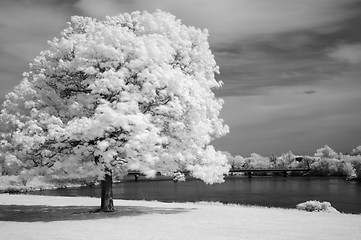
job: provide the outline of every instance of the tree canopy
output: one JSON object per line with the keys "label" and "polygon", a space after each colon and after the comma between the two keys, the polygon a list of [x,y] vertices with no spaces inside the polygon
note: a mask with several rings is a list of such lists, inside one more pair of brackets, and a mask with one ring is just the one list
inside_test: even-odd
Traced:
{"label": "tree canopy", "polygon": [[224,135],[228,132],[228,128],[219,117],[223,101],[216,98],[212,90],[221,87],[222,82],[215,79],[218,69],[207,40],[208,35],[207,31],[185,26],[171,14],[159,11],[153,13],[141,12],[126,13],[101,20],[85,17],[73,16],[66,29],[62,30],[61,37],[48,41],[49,49],[42,52],[30,65],[30,70],[25,72],[22,82],[6,97],[0,117],[1,125],[1,161],[17,166],[21,169],[31,169],[36,168],[66,177],[92,176],[102,179],[107,172],[119,175],[130,169],[140,171],[150,177],[158,171],[167,174],[180,170],[190,171],[192,175],[208,183],[221,182],[229,169],[225,156],[209,144],[213,139]]}

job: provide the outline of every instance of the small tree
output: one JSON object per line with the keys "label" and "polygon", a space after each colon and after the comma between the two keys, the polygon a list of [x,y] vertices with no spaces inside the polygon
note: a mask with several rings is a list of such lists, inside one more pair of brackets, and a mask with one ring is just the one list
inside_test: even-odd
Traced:
{"label": "small tree", "polygon": [[353,149],[351,155],[354,156],[361,155],[361,145]]}
{"label": "small tree", "polygon": [[310,169],[312,164],[317,161],[319,161],[319,158],[311,156],[303,156],[303,158],[300,164],[304,166],[303,167]]}
{"label": "small tree", "polygon": [[249,158],[246,158],[245,163],[246,168],[253,169],[266,169],[271,167],[271,164],[269,158],[256,153],[252,153]]}
{"label": "small tree", "polygon": [[316,157],[318,157],[322,159],[338,159],[339,157],[339,156],[332,148],[327,145],[324,146],[324,147],[317,149],[317,152],[313,155]]}
{"label": "small tree", "polygon": [[246,159],[243,157],[239,155],[237,155],[234,157],[233,164],[235,169],[239,169],[243,168],[246,162]]}
{"label": "small tree", "polygon": [[292,167],[290,166],[293,161],[295,161],[295,155],[290,151],[288,152],[283,154],[279,157],[276,160],[275,164],[276,168],[286,169]]}
{"label": "small tree", "polygon": [[158,171],[171,175],[181,167],[208,183],[221,182],[225,173],[229,170],[226,157],[208,144],[215,138],[225,135],[228,131],[219,115],[223,101],[216,99],[212,89],[219,87],[223,84],[215,79],[218,68],[209,47],[207,39],[207,31],[185,26],[171,14],[157,11],[153,13],[137,12],[110,17],[102,21],[85,17],[73,17],[67,28],[62,33],[60,39],[49,40],[49,49],[41,53],[30,66],[30,71],[24,73],[24,79],[14,91],[8,94],[1,113],[1,151],[17,161],[21,161],[24,168],[46,168],[49,174],[73,179],[94,176],[101,180],[102,192],[101,211],[113,211],[112,190],[112,177],[121,175],[129,169],[140,171],[150,178]]}

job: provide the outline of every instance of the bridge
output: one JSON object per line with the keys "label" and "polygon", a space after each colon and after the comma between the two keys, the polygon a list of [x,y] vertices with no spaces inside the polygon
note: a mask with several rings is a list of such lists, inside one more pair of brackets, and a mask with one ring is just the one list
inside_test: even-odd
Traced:
{"label": "bridge", "polygon": [[[305,174],[309,172],[312,169],[308,168],[294,168],[290,169],[280,168],[278,169],[270,168],[268,169],[230,169],[229,174],[229,175],[233,175],[233,173],[246,173],[249,178],[252,178],[253,173],[269,173],[274,172],[283,173],[283,177],[287,177],[289,172],[301,172]],[[140,172],[136,171],[130,171],[129,170],[128,175],[133,175],[136,182],[138,180],[139,176],[143,176],[145,175]],[[186,175],[189,175],[189,172],[182,172]],[[162,174],[159,172],[157,172],[158,177],[160,175]]]}
{"label": "bridge", "polygon": [[294,168],[290,169],[280,168],[278,169],[270,168],[268,169],[232,169],[228,172],[232,175],[234,173],[245,173],[247,174],[249,178],[251,178],[253,173],[261,172],[262,173],[274,172],[283,173],[283,177],[287,177],[289,172],[300,172],[307,173],[312,169],[308,168]]}

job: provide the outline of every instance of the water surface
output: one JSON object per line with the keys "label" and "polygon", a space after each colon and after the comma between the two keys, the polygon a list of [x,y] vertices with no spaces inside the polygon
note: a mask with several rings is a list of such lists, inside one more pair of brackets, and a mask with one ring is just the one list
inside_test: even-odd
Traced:
{"label": "water surface", "polygon": [[[294,208],[299,203],[310,200],[327,201],[331,203],[335,208],[342,212],[361,214],[361,183],[344,181],[344,178],[290,177],[254,177],[250,179],[243,176],[231,176],[226,178],[225,183],[220,184],[208,185],[199,180],[193,179],[189,179],[185,182],[174,182],[168,179],[158,180],[150,180],[128,181],[114,184],[114,198],[120,199],[137,200],[155,200],[169,202],[175,201],[180,202],[213,201],[228,203],[232,203],[256,205],[289,208]],[[67,196],[83,196],[100,197],[100,186],[93,186],[87,187],[33,192],[32,194]]]}

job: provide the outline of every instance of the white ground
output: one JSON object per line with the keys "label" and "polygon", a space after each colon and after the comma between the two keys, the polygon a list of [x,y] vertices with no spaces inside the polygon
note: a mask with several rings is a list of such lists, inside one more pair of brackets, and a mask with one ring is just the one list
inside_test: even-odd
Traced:
{"label": "white ground", "polygon": [[[202,203],[167,203],[140,201],[114,200],[117,207],[130,207],[134,210],[143,209],[142,214],[121,216],[92,220],[74,220],[42,222],[30,222],[0,221],[0,239],[9,240],[30,239],[39,240],[73,239],[82,240],[103,239],[146,240],[150,239],[159,240],[165,239],[170,240],[180,239],[185,240],[190,239],[194,240],[207,239],[231,239],[280,240],[284,239],[291,240],[319,240],[324,239],[361,240],[361,215],[303,212],[298,210],[230,205]],[[82,206],[98,206],[101,200],[95,198],[69,197],[58,197],[0,194],[0,205],[17,205]],[[168,211],[168,215],[163,213]]]}

